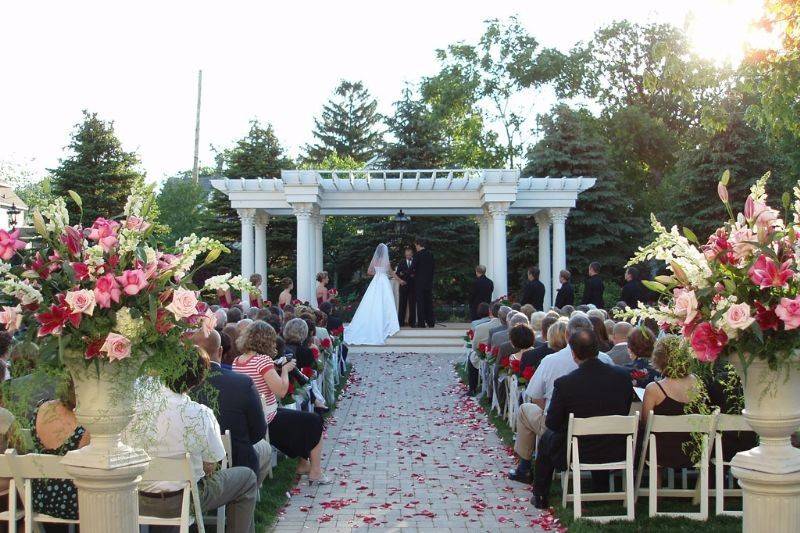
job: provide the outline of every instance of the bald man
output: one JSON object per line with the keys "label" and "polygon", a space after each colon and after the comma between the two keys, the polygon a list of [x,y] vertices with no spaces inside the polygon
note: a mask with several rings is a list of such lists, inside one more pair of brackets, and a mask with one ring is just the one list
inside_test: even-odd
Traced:
{"label": "bald man", "polygon": [[[207,353],[211,361],[211,368],[206,381],[218,391],[216,400],[217,406],[209,405],[216,414],[222,431],[230,430],[232,445],[232,466],[247,466],[255,472],[259,487],[268,474],[271,449],[265,439],[267,426],[260,396],[249,376],[221,367],[222,352],[220,334],[216,331],[212,331],[206,336],[200,329],[190,339],[199,348]],[[201,403],[211,404],[207,398],[201,398]]]}

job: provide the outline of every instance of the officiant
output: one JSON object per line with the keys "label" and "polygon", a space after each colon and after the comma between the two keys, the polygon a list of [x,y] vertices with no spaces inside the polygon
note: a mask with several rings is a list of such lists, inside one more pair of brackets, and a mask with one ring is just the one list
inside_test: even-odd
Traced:
{"label": "officiant", "polygon": [[400,326],[403,327],[407,325],[415,328],[416,323],[415,269],[414,250],[410,247],[406,247],[404,253],[404,259],[398,262],[395,273],[399,281],[399,296],[398,317]]}

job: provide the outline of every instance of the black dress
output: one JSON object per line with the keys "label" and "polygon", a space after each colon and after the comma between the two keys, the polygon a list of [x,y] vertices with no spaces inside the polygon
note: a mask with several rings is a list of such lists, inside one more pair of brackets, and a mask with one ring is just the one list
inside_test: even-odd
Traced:
{"label": "black dress", "polygon": [[[684,452],[684,447],[691,448],[693,445],[690,433],[665,433],[656,433],[657,453],[658,466],[662,467],[681,468],[688,468],[693,466],[692,459]],[[686,404],[673,399],[669,396],[657,380],[656,385],[660,388],[665,397],[664,400],[653,408],[654,415],[677,416],[686,414],[685,410]],[[689,443],[685,447],[684,443]]]}
{"label": "black dress", "polygon": [[270,443],[285,455],[291,458],[299,458],[309,459],[311,450],[321,441],[323,429],[323,420],[318,414],[314,413],[283,408],[279,407],[275,416],[268,426]]}
{"label": "black dress", "polygon": [[[33,503],[33,510],[38,513],[42,513],[59,518],[73,520],[78,519],[78,494],[73,482],[65,479],[36,479],[32,481]],[[69,438],[56,449],[48,449],[41,442],[36,431],[36,421],[39,407],[45,402],[40,402],[31,420],[31,430],[33,441],[33,448],[35,453],[63,456],[68,452],[79,448],[79,444],[85,433],[85,429],[81,426],[77,427]]]}

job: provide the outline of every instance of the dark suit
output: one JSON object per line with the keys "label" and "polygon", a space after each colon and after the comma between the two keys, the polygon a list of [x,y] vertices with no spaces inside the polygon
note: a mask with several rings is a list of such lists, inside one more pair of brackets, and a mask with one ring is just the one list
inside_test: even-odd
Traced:
{"label": "dark suit", "polygon": [[584,293],[582,299],[582,304],[592,304],[599,309],[603,309],[605,307],[604,298],[604,285],[600,276],[596,274],[586,278],[584,284]]}
{"label": "dark suit", "polygon": [[[595,357],[579,365],[578,369],[555,380],[553,393],[545,421],[546,429],[540,439],[535,472],[535,493],[547,497],[555,468],[564,469],[566,465],[566,436],[570,413],[579,418],[612,415],[628,416],[634,395],[630,376],[625,370],[602,362]],[[581,437],[579,443],[581,462],[590,463],[599,463],[623,460],[625,456],[625,436],[595,436]],[[608,482],[608,471],[602,471],[593,481],[595,492]],[[598,481],[601,487],[596,487]]]}
{"label": "dark suit", "polygon": [[574,290],[570,282],[566,282],[558,289],[554,305],[557,308],[562,308],[567,305],[574,305]]}
{"label": "dark suit", "polygon": [[433,285],[435,269],[435,264],[433,255],[428,249],[421,249],[415,256],[415,286],[417,309],[417,325],[422,326],[435,327],[435,320],[433,308]]}
{"label": "dark suit", "polygon": [[399,323],[402,328],[406,323],[406,315],[408,315],[408,325],[414,327],[416,323],[416,305],[415,282],[415,259],[410,260],[403,258],[398,264],[396,270],[396,276],[406,284],[399,286],[399,300],[398,313]]}
{"label": "dark suit", "polygon": [[544,308],[545,286],[539,279],[535,279],[526,283],[523,288],[522,296],[520,301],[521,305],[531,304],[537,311],[542,311]]}
{"label": "dark suit", "polygon": [[469,303],[471,320],[477,320],[477,308],[480,303],[491,303],[494,286],[493,281],[484,275],[476,277],[471,290]]}
{"label": "dark suit", "polygon": [[[267,428],[261,400],[251,379],[246,375],[222,368],[218,363],[213,362],[206,381],[218,391],[216,401],[218,409],[214,409],[217,414],[222,433],[229,429],[231,433],[233,466],[245,466],[251,468],[258,476],[259,472],[258,458],[252,446],[265,438]],[[202,403],[215,403],[204,401],[200,398]]]}
{"label": "dark suit", "polygon": [[643,291],[644,287],[640,280],[632,280],[625,283],[622,288],[620,299],[625,302],[628,307],[636,309],[639,302],[643,300]]}

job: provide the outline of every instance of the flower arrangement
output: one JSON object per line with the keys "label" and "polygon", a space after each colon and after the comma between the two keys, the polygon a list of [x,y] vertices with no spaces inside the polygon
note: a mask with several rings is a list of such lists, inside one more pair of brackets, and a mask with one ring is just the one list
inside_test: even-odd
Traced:
{"label": "flower arrangement", "polygon": [[794,203],[787,193],[782,197],[784,215],[769,205],[766,190],[769,173],[760,178],[752,187],[741,212],[734,215],[727,188],[730,174],[726,171],[718,184],[718,194],[730,218],[702,244],[691,230],[674,227],[668,230],[652,216],[652,226],[657,236],[652,243],[639,249],[631,260],[630,265],[653,259],[665,261],[670,273],[644,285],[662,295],[656,307],[640,306],[623,314],[627,319],[652,318],[665,330],[679,331],[690,345],[696,358],[702,362],[712,362],[720,358],[738,354],[745,367],[756,358],[764,360],[774,369],[796,360],[795,350],[800,344],[797,330],[800,325],[800,265],[798,261],[800,221],[800,186],[794,189]]}
{"label": "flower arrangement", "polygon": [[[213,262],[228,249],[217,241],[192,235],[178,241],[172,251],[164,250],[154,235],[154,221],[150,219],[155,200],[150,186],[131,191],[122,215],[114,219],[98,218],[88,226],[70,223],[65,200],[59,197],[53,204],[33,213],[34,228],[42,239],[29,247],[19,239],[19,231],[0,231],[0,293],[4,299],[0,320],[7,330],[39,344],[41,359],[56,364],[63,363],[65,351],[81,354],[86,366],[112,364],[137,356],[155,355],[151,369],[168,369],[190,351],[183,334],[190,329],[213,329],[217,321],[201,298],[203,292],[212,292],[219,288],[251,291],[255,288],[239,276],[223,275],[210,278],[202,288],[195,287],[191,280],[195,269]],[[81,198],[70,190],[70,198],[81,209]]]}
{"label": "flower arrangement", "polygon": [[485,360],[487,356],[488,349],[488,345],[485,343],[479,343],[477,348],[475,350],[477,356],[481,359]]}
{"label": "flower arrangement", "polygon": [[474,338],[474,329],[470,329],[465,332],[465,335],[461,338],[465,341],[465,346],[468,348],[472,346],[472,341]]}

